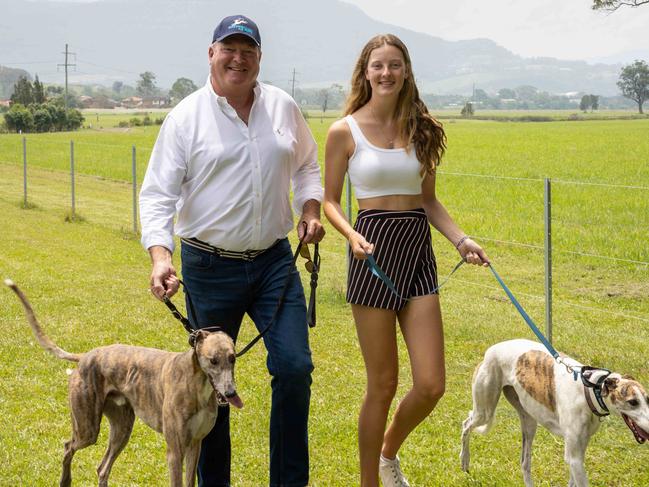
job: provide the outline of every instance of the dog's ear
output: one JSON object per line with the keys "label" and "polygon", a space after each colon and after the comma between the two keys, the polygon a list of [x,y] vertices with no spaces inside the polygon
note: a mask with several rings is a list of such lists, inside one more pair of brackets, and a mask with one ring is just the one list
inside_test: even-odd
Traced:
{"label": "dog's ear", "polygon": [[189,344],[192,348],[196,348],[198,344],[204,340],[208,333],[203,330],[199,329],[192,332],[189,336]]}
{"label": "dog's ear", "polygon": [[616,388],[620,380],[616,377],[608,377],[604,382],[604,386],[602,391],[603,395],[607,395],[610,391]]}

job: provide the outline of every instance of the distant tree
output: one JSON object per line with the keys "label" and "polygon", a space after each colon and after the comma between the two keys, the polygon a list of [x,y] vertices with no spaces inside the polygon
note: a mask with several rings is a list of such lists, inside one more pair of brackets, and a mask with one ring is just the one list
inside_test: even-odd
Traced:
{"label": "distant tree", "polygon": [[473,95],[474,101],[485,102],[489,100],[489,97],[485,90],[481,89],[475,89]]}
{"label": "distant tree", "polygon": [[113,92],[119,95],[124,85],[123,82],[119,81],[115,81],[112,86],[112,88]]}
{"label": "distant tree", "polygon": [[501,99],[515,99],[516,97],[516,93],[514,90],[507,88],[503,88],[498,91],[498,97]]}
{"label": "distant tree", "polygon": [[586,112],[591,106],[591,99],[590,95],[583,95],[580,102],[579,108],[584,112]]}
{"label": "distant tree", "polygon": [[76,109],[68,109],[66,115],[66,130],[76,130],[81,127],[82,124],[85,119],[80,111]]}
{"label": "distant tree", "polygon": [[45,107],[50,114],[51,119],[52,127],[55,131],[61,131],[65,129],[67,120],[63,102],[63,97],[53,101],[46,104]]}
{"label": "distant tree", "polygon": [[136,90],[139,96],[152,96],[157,93],[158,89],[155,83],[156,78],[155,74],[149,71],[147,71],[140,74],[140,78],[137,82]]}
{"label": "distant tree", "polygon": [[37,132],[47,132],[51,130],[52,126],[52,118],[50,112],[43,106],[34,110],[33,115],[34,123],[34,127]]}
{"label": "distant tree", "polygon": [[46,89],[47,93],[51,95],[59,95],[63,94],[64,90],[64,88],[60,86],[49,85]]}
{"label": "distant tree", "polygon": [[34,102],[33,87],[31,81],[22,75],[14,85],[14,91],[11,97],[11,102],[15,104],[17,103],[26,106]]}
{"label": "distant tree", "polygon": [[325,89],[321,89],[319,93],[319,98],[321,103],[322,111],[323,115],[325,113],[328,107],[329,97],[329,90],[330,89],[326,88]]}
{"label": "distant tree", "polygon": [[340,107],[344,103],[346,95],[345,94],[344,89],[342,85],[337,83],[333,83],[329,89],[330,93],[330,100],[329,106]]}
{"label": "distant tree", "polygon": [[637,60],[635,62],[623,67],[617,85],[620,89],[624,97],[634,100],[638,105],[639,114],[643,114],[643,104],[649,97],[649,67],[645,61]]}
{"label": "distant tree", "polygon": [[172,86],[169,95],[175,103],[177,103],[184,98],[198,89],[192,80],[182,77],[176,80]]}
{"label": "distant tree", "polygon": [[16,132],[27,132],[32,129],[34,122],[33,116],[30,110],[20,103],[13,103],[8,112],[4,115],[7,128]]}
{"label": "distant tree", "polygon": [[649,4],[649,0],[593,0],[592,10],[596,10],[615,11],[619,8],[623,6],[633,7],[637,7],[645,4]]}
{"label": "distant tree", "polygon": [[39,104],[45,103],[46,99],[45,91],[43,84],[39,80],[38,75],[35,75],[35,80],[33,83],[33,88],[32,92],[33,96],[33,102]]}
{"label": "distant tree", "polygon": [[591,111],[594,111],[599,109],[599,96],[597,95],[591,94],[590,97]]}
{"label": "distant tree", "polygon": [[524,85],[516,88],[515,90],[516,94],[516,98],[523,101],[533,101],[536,97],[538,90],[536,87],[528,85]]}
{"label": "distant tree", "polygon": [[463,117],[468,118],[473,116],[474,114],[474,108],[472,103],[467,101],[461,111],[462,118]]}

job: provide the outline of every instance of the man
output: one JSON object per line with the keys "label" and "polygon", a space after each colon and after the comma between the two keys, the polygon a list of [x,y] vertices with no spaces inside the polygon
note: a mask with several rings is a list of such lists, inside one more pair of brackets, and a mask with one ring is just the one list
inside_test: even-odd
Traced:
{"label": "man", "polygon": [[[301,215],[298,234],[306,243],[320,241],[325,234],[320,221],[321,186],[316,144],[297,105],[285,92],[257,81],[261,56],[261,39],[255,22],[242,15],[224,18],[216,28],[208,52],[211,73],[206,85],[183,100],[165,119],[153,150],[140,195],[142,242],[152,258],[151,291],[158,299],[175,294],[179,285],[171,258],[174,250],[173,232],[181,238],[182,277],[193,301],[195,316],[188,305],[191,323],[197,328],[220,324],[235,340],[245,312],[261,331],[271,320],[290,270],[290,277],[280,312],[264,338],[272,390],[270,429],[270,486],[305,486],[308,482],[308,446],[307,427],[312,366],[304,294],[286,236],[293,224],[289,198],[291,179],[293,183],[293,206]],[[199,487],[230,486],[229,407],[220,408],[214,430],[203,440],[198,470]]]}

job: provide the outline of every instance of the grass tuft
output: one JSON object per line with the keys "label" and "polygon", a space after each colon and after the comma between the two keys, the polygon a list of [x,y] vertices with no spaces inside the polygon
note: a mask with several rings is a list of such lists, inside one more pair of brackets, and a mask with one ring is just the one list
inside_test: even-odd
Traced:
{"label": "grass tuft", "polygon": [[86,222],[86,218],[77,212],[73,214],[71,210],[70,210],[65,213],[63,217],[63,221],[67,223],[84,223]]}
{"label": "grass tuft", "polygon": [[26,201],[23,199],[16,204],[22,209],[25,210],[40,209],[40,208],[37,204],[32,202],[29,200]]}

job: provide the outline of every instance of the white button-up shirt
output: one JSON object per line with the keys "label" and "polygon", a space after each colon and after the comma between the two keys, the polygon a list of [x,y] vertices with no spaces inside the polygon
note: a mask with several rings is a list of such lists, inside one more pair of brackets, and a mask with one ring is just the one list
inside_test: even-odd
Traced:
{"label": "white button-up shirt", "polygon": [[[322,201],[323,193],[317,156],[317,146],[297,105],[290,96],[278,88],[258,82],[254,89],[254,99],[247,126],[225,99],[215,93],[208,78],[206,85],[183,100],[167,115],[154,146],[140,193],[140,210],[142,230],[142,243],[147,249],[158,244],[174,251],[173,233],[181,237],[198,239],[220,248],[235,251],[266,249],[280,238],[284,238],[294,225],[289,198],[291,179],[293,184],[293,207],[299,215],[307,199]],[[174,214],[177,218],[174,229]]]}

